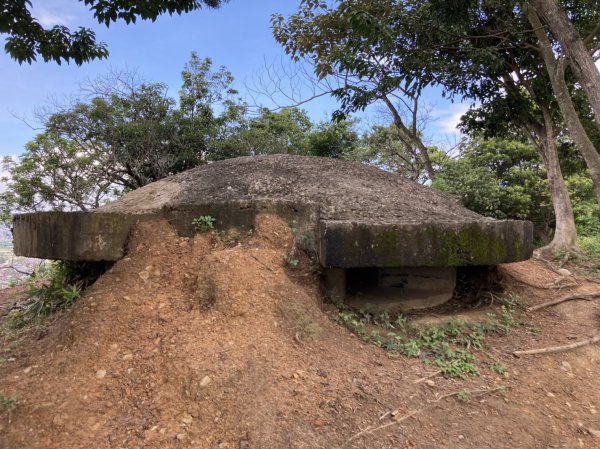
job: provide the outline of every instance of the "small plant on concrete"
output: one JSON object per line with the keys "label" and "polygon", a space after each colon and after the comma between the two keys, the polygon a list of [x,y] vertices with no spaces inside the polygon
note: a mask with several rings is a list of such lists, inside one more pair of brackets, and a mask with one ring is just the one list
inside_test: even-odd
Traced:
{"label": "small plant on concrete", "polygon": [[199,232],[207,232],[214,229],[214,224],[216,221],[216,219],[209,215],[200,216],[191,220],[195,230]]}

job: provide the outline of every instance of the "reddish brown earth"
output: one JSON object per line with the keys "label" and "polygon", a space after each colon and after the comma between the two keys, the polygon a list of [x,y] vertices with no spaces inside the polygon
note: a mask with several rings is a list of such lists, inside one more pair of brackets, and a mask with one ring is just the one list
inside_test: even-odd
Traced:
{"label": "reddish brown earth", "polygon": [[[412,358],[389,359],[384,350],[366,344],[332,320],[333,307],[322,304],[317,278],[309,272],[307,259],[296,269],[290,269],[282,259],[294,246],[289,228],[275,218],[261,217],[253,236],[238,243],[215,245],[207,234],[190,239],[178,237],[165,222],[146,223],[133,234],[128,255],[102,276],[68,312],[62,312],[46,323],[45,330],[32,330],[15,341],[4,337],[0,373],[0,395],[18,398],[9,422],[7,413],[0,416],[0,448],[227,448],[231,449],[288,448],[600,448],[600,347],[592,345],[567,352],[515,358],[513,350],[565,344],[594,335],[598,327],[598,305],[593,301],[573,301],[535,312],[516,311],[517,325],[506,335],[487,336],[484,350],[477,353],[481,375],[463,380],[447,379],[439,375],[423,380],[435,370]],[[570,276],[564,279],[537,260],[502,267],[505,285],[531,306],[576,291],[600,290],[599,284]],[[458,310],[461,315],[482,317],[498,308],[497,303]],[[4,305],[18,300],[23,291],[2,290]],[[502,362],[509,368],[503,376],[492,372],[489,363]],[[463,402],[455,394],[465,389],[475,391]],[[428,318],[443,319],[446,308]]]}

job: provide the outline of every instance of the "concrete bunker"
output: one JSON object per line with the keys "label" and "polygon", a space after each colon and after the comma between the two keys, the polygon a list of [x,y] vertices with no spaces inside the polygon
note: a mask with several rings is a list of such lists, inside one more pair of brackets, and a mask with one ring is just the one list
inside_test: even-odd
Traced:
{"label": "concrete bunker", "polygon": [[216,220],[215,227],[220,230],[235,228],[242,231],[251,229],[258,214],[276,214],[288,222],[295,232],[297,245],[312,252],[323,269],[326,294],[334,302],[343,301],[355,306],[400,311],[433,306],[449,300],[455,288],[457,267],[472,266],[489,266],[528,259],[532,252],[532,223],[523,221],[490,219],[465,209],[455,197],[411,182],[376,168],[357,163],[315,157],[274,155],[232,159],[205,165],[159,181],[129,193],[118,200],[91,212],[45,212],[15,215],[13,225],[15,254],[30,257],[79,261],[113,261],[123,257],[131,228],[137,221],[166,218],[181,236],[191,236],[195,231],[192,224],[193,218],[209,215]]}

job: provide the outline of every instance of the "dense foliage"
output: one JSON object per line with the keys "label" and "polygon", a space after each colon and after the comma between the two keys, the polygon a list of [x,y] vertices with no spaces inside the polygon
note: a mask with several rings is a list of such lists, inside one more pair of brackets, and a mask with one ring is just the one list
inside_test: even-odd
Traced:
{"label": "dense foliage", "polygon": [[[64,26],[57,25],[49,29],[44,28],[31,13],[32,4],[30,0],[0,0],[0,34],[7,34],[5,51],[19,63],[36,61],[39,55],[45,62],[53,61],[59,64],[72,61],[79,65],[92,60],[107,58],[109,53],[106,44],[96,41],[96,35],[92,29],[81,27],[73,31]],[[217,8],[225,1],[221,0],[155,0],[134,2],[127,0],[78,0],[89,8],[98,22],[107,26],[118,21],[134,23],[138,20],[155,20],[162,14],[178,14],[187,13],[204,7]]]}

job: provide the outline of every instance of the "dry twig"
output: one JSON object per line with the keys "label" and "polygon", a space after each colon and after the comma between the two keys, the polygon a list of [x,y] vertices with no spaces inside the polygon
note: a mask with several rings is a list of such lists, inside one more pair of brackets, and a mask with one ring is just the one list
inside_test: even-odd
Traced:
{"label": "dry twig", "polygon": [[426,376],[421,378],[414,381],[415,384],[417,384],[431,378],[432,377],[434,377],[442,373],[442,370],[438,370]]}
{"label": "dry twig", "polygon": [[257,257],[253,255],[250,256],[253,258],[262,265],[266,268],[272,272],[275,272],[275,270],[274,270],[263,262]]}
{"label": "dry twig", "polygon": [[[399,409],[385,414],[380,417],[380,420],[391,414],[393,421],[379,426],[369,426],[363,430],[357,433],[347,440],[346,444],[362,436],[375,433],[376,432],[395,425],[399,424],[407,419],[416,415],[428,409],[434,407],[431,405],[430,406],[421,408],[410,412],[402,416],[398,416]],[[485,389],[477,390],[462,390],[442,395],[432,401],[428,401],[429,404],[435,404],[448,397],[457,396],[462,393],[471,394],[477,396],[481,396],[494,393],[498,391],[502,391],[506,388],[502,386],[489,390]]]}

